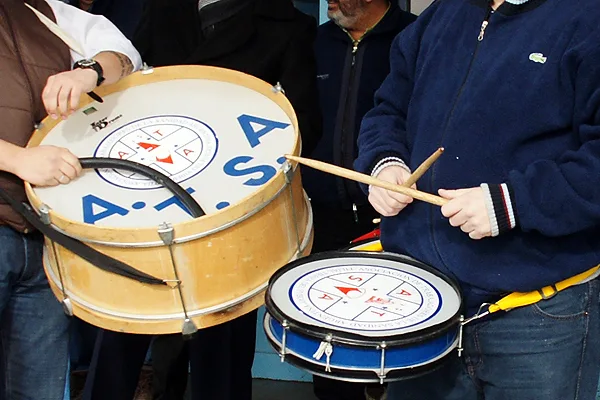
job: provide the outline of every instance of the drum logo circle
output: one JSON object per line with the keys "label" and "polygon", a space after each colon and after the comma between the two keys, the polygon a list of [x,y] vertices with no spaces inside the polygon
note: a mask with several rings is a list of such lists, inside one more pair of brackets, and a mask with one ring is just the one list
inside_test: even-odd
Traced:
{"label": "drum logo circle", "polygon": [[[137,162],[150,167],[166,175],[174,181],[180,183],[193,177],[206,168],[212,161],[217,153],[218,141],[215,133],[207,124],[192,118],[184,116],[165,115],[150,117],[135,121],[119,128],[112,132],[99,144],[94,153],[94,157],[107,157]],[[97,172],[106,181],[116,186],[132,189],[153,189],[161,186],[150,179],[135,173],[121,170],[105,169]]]}
{"label": "drum logo circle", "polygon": [[373,331],[400,329],[424,323],[438,313],[442,304],[442,299],[438,290],[425,279],[401,270],[382,266],[360,265],[345,265],[319,269],[305,274],[295,281],[289,291],[290,300],[297,309],[314,320],[332,326],[354,330]]}

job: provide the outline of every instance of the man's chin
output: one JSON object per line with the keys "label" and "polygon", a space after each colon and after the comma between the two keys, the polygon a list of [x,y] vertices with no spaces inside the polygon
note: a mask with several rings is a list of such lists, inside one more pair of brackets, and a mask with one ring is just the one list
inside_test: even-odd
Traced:
{"label": "man's chin", "polygon": [[347,29],[351,23],[346,17],[339,12],[329,13],[328,11],[328,18],[336,23],[337,25]]}
{"label": "man's chin", "polygon": [[329,19],[334,21],[339,24],[339,23],[344,21],[344,15],[337,9],[335,10],[328,10],[327,15]]}

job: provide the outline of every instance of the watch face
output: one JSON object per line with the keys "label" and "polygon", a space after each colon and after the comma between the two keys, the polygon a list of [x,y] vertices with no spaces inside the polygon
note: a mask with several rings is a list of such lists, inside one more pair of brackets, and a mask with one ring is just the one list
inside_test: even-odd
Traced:
{"label": "watch face", "polygon": [[96,61],[88,59],[84,59],[79,61],[78,60],[78,64],[82,67],[88,67],[93,66],[96,62]]}

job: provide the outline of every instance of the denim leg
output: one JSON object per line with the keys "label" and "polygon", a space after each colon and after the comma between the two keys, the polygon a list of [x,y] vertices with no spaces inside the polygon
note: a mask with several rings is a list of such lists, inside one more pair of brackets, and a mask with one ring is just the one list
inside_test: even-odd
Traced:
{"label": "denim leg", "polygon": [[37,400],[51,400],[62,399],[65,389],[68,358],[68,330],[69,320],[59,303],[52,293],[42,266],[42,258],[43,238],[38,234],[24,236],[6,227],[0,227],[0,283],[2,313],[0,329],[1,352],[2,350],[3,398],[14,400],[28,399]]}
{"label": "denim leg", "polygon": [[387,400],[482,400],[483,396],[475,384],[468,372],[468,367],[465,363],[465,358],[458,358],[455,351],[444,364],[438,369],[434,371],[416,378],[390,383],[388,387]]}
{"label": "denim leg", "polygon": [[390,385],[389,400],[478,400],[529,400],[534,399],[595,400],[600,370],[600,309],[599,280],[590,282],[570,288],[549,299],[533,305],[499,313],[493,317],[465,328],[464,349],[463,357],[459,359],[454,355],[443,368],[423,377]]}
{"label": "denim leg", "polygon": [[599,281],[597,280],[570,288],[549,299],[530,306],[513,310],[487,324],[483,324],[475,330],[476,341],[482,353],[482,361],[476,372],[478,379],[482,381],[486,400],[527,400],[540,398],[547,399],[576,400],[595,400],[600,366],[599,347],[600,329],[598,321],[599,313]]}

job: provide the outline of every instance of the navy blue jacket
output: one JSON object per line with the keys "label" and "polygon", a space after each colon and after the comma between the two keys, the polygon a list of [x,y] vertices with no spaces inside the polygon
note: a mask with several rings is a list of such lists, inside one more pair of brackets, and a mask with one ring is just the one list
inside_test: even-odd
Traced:
{"label": "navy blue jacket", "polygon": [[439,188],[451,189],[477,187],[482,183],[497,184],[506,183],[512,192],[510,202],[517,218],[517,227],[497,237],[474,241],[458,229],[450,226],[437,207],[416,200],[397,216],[382,221],[382,242],[385,250],[406,253],[458,278],[462,285],[468,305],[474,307],[484,300],[495,300],[505,292],[535,290],[587,270],[600,262],[600,25],[600,9],[596,0],[532,0],[520,6],[504,3],[490,17],[482,39],[478,41],[483,21],[490,12],[487,0],[442,0],[433,4],[394,42],[391,52],[392,71],[376,95],[376,106],[364,118],[359,139],[359,156],[355,164],[357,170],[367,173],[384,157],[394,155],[404,160],[413,170],[441,145],[446,152],[417,184],[420,190],[436,194]]}
{"label": "navy blue jacket", "polygon": [[[361,120],[365,113],[373,107],[373,96],[389,72],[389,50],[394,37],[414,20],[415,16],[401,10],[393,0],[389,10],[378,24],[364,36],[353,54],[353,42],[347,33],[331,21],[319,26],[315,48],[317,63],[317,73],[320,104],[323,118],[323,135],[310,157],[323,161],[350,168],[358,153],[356,144]],[[304,187],[313,202],[333,207],[351,208],[352,203],[359,205],[368,203],[366,197],[354,183],[308,168],[302,170]]]}

